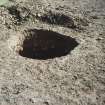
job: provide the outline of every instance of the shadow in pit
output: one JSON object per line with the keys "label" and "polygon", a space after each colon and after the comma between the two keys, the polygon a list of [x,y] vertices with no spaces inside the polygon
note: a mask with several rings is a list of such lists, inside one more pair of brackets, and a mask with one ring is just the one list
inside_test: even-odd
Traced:
{"label": "shadow in pit", "polygon": [[62,35],[58,33],[51,31],[45,30],[29,29],[31,30],[26,30],[26,31],[28,34],[24,41],[23,42],[23,46],[22,44],[23,50],[20,50],[19,53],[21,56],[34,59],[43,59],[41,60],[51,59],[57,57],[65,56],[71,52],[69,51],[72,51],[78,44],[78,43],[75,39],[68,36]]}

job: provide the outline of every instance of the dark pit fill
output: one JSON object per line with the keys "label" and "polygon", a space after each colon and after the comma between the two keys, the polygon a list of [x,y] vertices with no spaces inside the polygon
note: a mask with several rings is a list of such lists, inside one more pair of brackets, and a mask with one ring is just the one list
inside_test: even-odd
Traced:
{"label": "dark pit fill", "polygon": [[71,28],[75,28],[76,27],[72,18],[67,16],[68,15],[65,15],[61,13],[55,13],[51,11],[49,11],[49,12],[44,14],[40,16],[36,16],[37,19],[43,21],[41,22],[45,22],[49,24],[63,26],[64,27]]}
{"label": "dark pit fill", "polygon": [[19,53],[21,56],[34,59],[41,59],[46,60],[44,59],[49,59],[57,57],[65,56],[71,52],[69,51],[72,51],[78,44],[76,40],[75,39],[68,36],[62,35],[58,33],[52,31],[46,30],[39,30],[35,29],[31,29],[26,31],[28,34],[28,36],[26,36],[24,41],[23,44],[23,50],[20,50]]}

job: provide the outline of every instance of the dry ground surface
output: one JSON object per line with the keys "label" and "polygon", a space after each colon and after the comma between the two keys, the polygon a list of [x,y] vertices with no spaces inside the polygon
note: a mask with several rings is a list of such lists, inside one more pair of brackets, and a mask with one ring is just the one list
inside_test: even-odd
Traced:
{"label": "dry ground surface", "polygon": [[105,105],[105,0],[10,0],[7,4],[0,6],[0,105]]}

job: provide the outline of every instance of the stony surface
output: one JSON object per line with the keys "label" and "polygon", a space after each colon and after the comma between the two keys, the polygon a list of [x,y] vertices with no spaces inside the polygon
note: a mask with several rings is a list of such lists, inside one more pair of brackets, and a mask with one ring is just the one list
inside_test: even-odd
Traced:
{"label": "stony surface", "polygon": [[[9,0],[8,5],[2,6],[0,8],[0,105],[105,105],[105,0]],[[50,30],[66,36],[69,36],[76,39],[75,40],[80,44],[73,49],[70,53],[65,56],[53,58],[53,59],[40,60],[36,59],[32,59],[25,57],[20,56],[17,51],[22,42],[23,44],[24,35],[24,31],[29,29],[41,29]],[[58,19],[55,15],[50,18],[49,11],[50,11],[54,14],[62,14],[70,18],[71,22],[69,22],[69,25],[72,24],[70,27],[66,27],[65,24],[57,24],[57,22],[62,23],[62,18]],[[44,19],[49,21],[42,21],[42,16],[45,16]],[[55,24],[51,24],[54,22]]]}

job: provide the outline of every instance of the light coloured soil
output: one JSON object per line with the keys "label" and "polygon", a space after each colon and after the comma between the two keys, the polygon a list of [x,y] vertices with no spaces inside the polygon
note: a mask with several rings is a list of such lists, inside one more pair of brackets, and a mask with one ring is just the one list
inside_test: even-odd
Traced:
{"label": "light coloured soil", "polygon": [[[105,0],[11,0],[4,6],[0,6],[0,105],[105,105]],[[24,41],[25,36],[23,31],[29,29],[39,29],[50,30],[57,33],[74,38],[80,44],[74,48],[71,52],[64,56],[44,60],[40,59],[35,59],[24,57],[19,55],[18,51],[22,47],[21,45]],[[65,15],[71,18],[74,23],[75,27],[66,27],[65,25],[49,24],[51,23],[41,21],[40,18],[43,14],[47,14],[49,10],[55,13],[60,13]],[[14,8],[19,12],[19,16],[16,14],[12,14],[11,11],[13,12]],[[20,20],[18,19],[20,15]]]}

